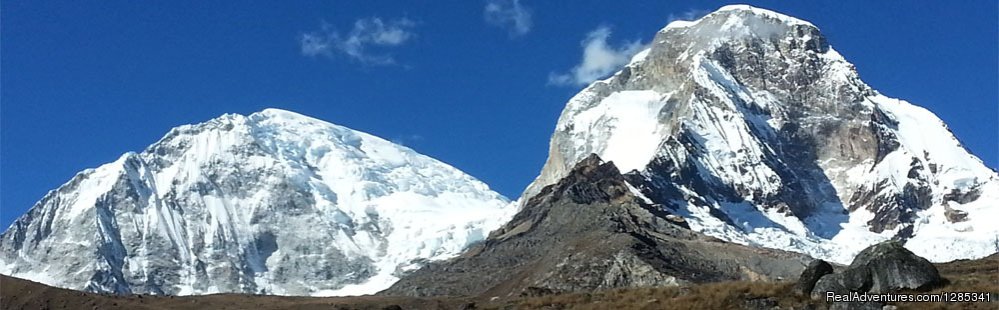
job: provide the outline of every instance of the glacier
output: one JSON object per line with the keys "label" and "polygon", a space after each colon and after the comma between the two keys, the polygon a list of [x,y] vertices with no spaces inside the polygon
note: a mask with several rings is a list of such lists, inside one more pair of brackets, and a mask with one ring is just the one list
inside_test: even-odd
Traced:
{"label": "glacier", "polygon": [[0,236],[0,273],[65,288],[112,293],[140,293],[181,295],[227,293],[328,296],[371,294],[390,286],[398,277],[426,262],[453,257],[507,221],[516,210],[515,205],[478,180],[446,164],[375,136],[277,108],[246,115],[227,114],[203,123],[176,127],[141,153],[126,153],[114,162],[80,172],[67,183],[50,192]]}

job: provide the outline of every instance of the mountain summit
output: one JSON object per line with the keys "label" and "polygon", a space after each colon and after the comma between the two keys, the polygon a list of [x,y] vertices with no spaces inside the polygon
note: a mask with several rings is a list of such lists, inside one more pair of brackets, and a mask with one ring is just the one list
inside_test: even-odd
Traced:
{"label": "mountain summit", "polygon": [[371,135],[284,110],[268,109],[248,116],[228,114],[204,123],[177,127],[141,153],[128,153],[112,163],[80,172],[64,185],[48,193],[29,212],[18,219],[0,238],[0,272],[61,287],[99,292],[185,295],[228,292],[292,295],[336,295],[373,293],[394,283],[399,273],[419,266],[420,262],[451,257],[504,223],[514,211],[507,200],[477,180],[448,165]]}
{"label": "mountain summit", "polygon": [[686,217],[692,229],[733,242],[788,250],[845,263],[864,247],[886,239],[906,240],[909,250],[935,261],[982,257],[995,252],[994,240],[999,233],[999,227],[990,222],[999,215],[999,176],[964,148],[940,119],[926,109],[881,94],[863,82],[852,64],[835,51],[816,26],[808,22],[771,11],[743,5],[726,6],[695,21],[674,21],[658,32],[648,48],[635,56],[625,68],[605,80],[594,82],[570,100],[562,112],[551,139],[549,157],[541,173],[522,195],[526,199],[565,176],[576,163],[594,153],[625,171],[642,176],[631,182],[651,201],[669,211]]}

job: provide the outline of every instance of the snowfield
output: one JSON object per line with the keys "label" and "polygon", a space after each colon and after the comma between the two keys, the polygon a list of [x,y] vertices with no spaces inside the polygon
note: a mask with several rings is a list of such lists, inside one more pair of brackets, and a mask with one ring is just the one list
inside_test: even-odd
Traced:
{"label": "snowfield", "polygon": [[509,220],[517,207],[481,182],[448,165],[372,135],[283,110],[269,109],[246,116],[225,115],[201,124],[177,127],[142,153],[127,153],[115,162],[81,172],[69,182],[48,195],[4,233],[0,242],[0,273],[67,288],[116,293],[148,293],[186,295],[230,292],[322,296],[371,294],[391,286],[402,272],[419,267],[422,261],[451,258]]}

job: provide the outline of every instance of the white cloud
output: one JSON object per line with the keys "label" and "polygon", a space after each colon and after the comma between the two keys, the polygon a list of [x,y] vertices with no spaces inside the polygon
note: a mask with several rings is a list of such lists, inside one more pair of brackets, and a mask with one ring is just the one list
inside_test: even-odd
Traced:
{"label": "white cloud", "polygon": [[549,83],[557,85],[572,85],[581,86],[609,75],[628,63],[633,55],[642,50],[644,46],[640,41],[626,42],[619,47],[610,46],[607,41],[611,34],[610,28],[601,26],[590,32],[582,42],[583,52],[582,62],[574,67],[568,72],[560,74],[553,73],[549,75]]}
{"label": "white cloud", "polygon": [[[411,30],[416,24],[412,21],[405,18],[387,21],[375,17],[371,18],[360,19],[355,22],[351,31],[345,35],[338,32],[329,24],[324,22],[320,30],[302,34],[300,38],[301,51],[304,55],[313,57],[318,56],[333,57],[336,53],[341,53],[349,57],[367,64],[385,65],[396,63],[391,54],[384,52],[384,48],[402,45],[416,36]],[[381,53],[371,51],[378,48]]]}
{"label": "white cloud", "polygon": [[424,136],[417,134],[411,134],[404,136],[398,136],[390,140],[392,142],[399,145],[405,146],[423,141],[425,140]]}
{"label": "white cloud", "polygon": [[684,21],[693,21],[699,19],[704,16],[710,12],[706,10],[694,9],[690,9],[678,14],[670,13],[667,18],[667,23],[679,20]]}
{"label": "white cloud", "polygon": [[521,36],[529,32],[532,27],[532,14],[530,9],[521,5],[519,0],[488,0],[484,10],[485,21],[490,24],[499,27],[506,28],[509,32],[511,37]]}

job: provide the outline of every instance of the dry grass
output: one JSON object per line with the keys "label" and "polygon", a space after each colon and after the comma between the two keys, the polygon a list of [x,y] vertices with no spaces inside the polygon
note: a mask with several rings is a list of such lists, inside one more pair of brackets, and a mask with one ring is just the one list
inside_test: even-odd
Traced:
{"label": "dry grass", "polygon": [[624,289],[611,290],[592,293],[562,294],[517,300],[512,302],[519,308],[540,309],[703,309],[743,309],[756,300],[768,300],[783,308],[807,303],[807,299],[790,294],[792,283],[754,282],[737,281],[707,284],[683,288],[675,287]]}
{"label": "dry grass", "polygon": [[[673,287],[624,289],[588,293],[563,294],[513,300],[502,304],[487,304],[485,308],[505,308],[511,304],[523,309],[743,309],[765,304],[786,309],[792,308],[797,309],[810,305],[817,309],[825,309],[828,305],[823,301],[813,301],[806,297],[793,295],[791,288],[793,284],[789,282],[744,282],[740,281],[705,284],[686,288]],[[936,265],[946,282],[927,293],[955,292],[988,292],[992,294],[992,303],[894,303],[900,309],[999,309],[999,255],[994,255],[988,258],[970,261],[958,261]]]}
{"label": "dry grass", "polygon": [[[37,283],[0,276],[0,308],[5,309],[245,309],[384,309],[388,306],[399,306],[403,309],[457,309],[471,300],[454,298],[420,298],[375,296],[336,298],[325,298],[258,296],[227,294],[191,297],[142,296],[113,296],[85,293],[49,287]],[[478,309],[733,309],[760,308],[801,309],[808,305],[815,309],[825,309],[828,304],[792,294],[790,282],[753,282],[739,281],[706,284],[687,287],[672,287],[621,289],[584,293],[561,294],[527,298],[478,302]],[[999,258],[999,254],[985,259],[937,264],[938,270],[948,282],[930,292],[991,292],[993,303],[896,303],[900,309],[999,309]]]}

